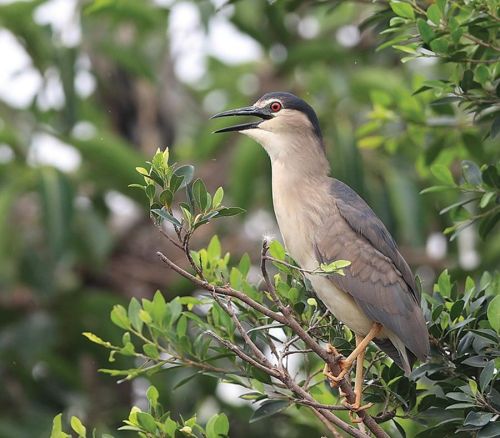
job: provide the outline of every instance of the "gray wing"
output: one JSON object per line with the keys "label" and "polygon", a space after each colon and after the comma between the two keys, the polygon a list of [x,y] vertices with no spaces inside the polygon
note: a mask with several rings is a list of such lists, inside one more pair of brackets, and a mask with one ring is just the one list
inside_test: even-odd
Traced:
{"label": "gray wing", "polygon": [[345,271],[345,276],[336,275],[329,277],[336,287],[351,295],[368,317],[393,331],[413,354],[424,361],[429,351],[428,333],[419,303],[420,299],[411,270],[399,252],[394,241],[383,224],[367,204],[351,189],[340,181],[332,179],[330,190],[338,211],[325,224],[325,228],[317,235],[316,250],[319,261],[325,263],[339,259],[351,260],[351,264]]}

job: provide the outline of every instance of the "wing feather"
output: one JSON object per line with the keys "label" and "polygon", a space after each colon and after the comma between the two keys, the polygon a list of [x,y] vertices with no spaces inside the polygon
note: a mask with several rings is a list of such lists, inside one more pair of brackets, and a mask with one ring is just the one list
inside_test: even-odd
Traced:
{"label": "wing feather", "polygon": [[329,277],[335,286],[352,296],[368,317],[390,329],[416,357],[424,361],[429,351],[428,333],[419,303],[420,296],[416,289],[412,273],[406,262],[401,255],[388,231],[372,210],[368,206],[354,191],[339,181],[333,179],[332,192],[338,210],[325,223],[325,228],[320,230],[316,238],[316,252],[319,262],[326,263],[340,259],[351,260],[351,265],[344,271],[346,276],[334,275]]}

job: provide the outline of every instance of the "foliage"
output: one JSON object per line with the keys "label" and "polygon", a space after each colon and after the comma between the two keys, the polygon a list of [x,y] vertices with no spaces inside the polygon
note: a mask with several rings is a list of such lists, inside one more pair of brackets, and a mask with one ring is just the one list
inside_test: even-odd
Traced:
{"label": "foliage", "polygon": [[[140,396],[130,380],[117,387],[112,379],[95,372],[108,353],[82,338],[81,331],[97,333],[113,345],[122,346],[116,327],[106,316],[114,304],[126,307],[132,296],[153,300],[153,292],[161,287],[166,301],[193,295],[193,284],[155,265],[154,252],[159,246],[158,232],[145,220],[148,203],[140,190],[129,190],[126,184],[144,181],[133,169],[160,146],[171,145],[170,154],[177,162],[195,162],[211,195],[224,183],[224,199],[249,211],[238,219],[212,221],[194,233],[192,248],[203,248],[215,233],[222,247],[233,255],[227,262],[229,276],[244,252],[249,251],[249,279],[258,271],[259,251],[254,239],[272,230],[267,211],[270,207],[269,170],[264,153],[244,136],[209,136],[208,117],[219,110],[247,105],[269,90],[289,90],[306,99],[318,113],[334,176],[356,189],[371,205],[393,234],[410,265],[420,274],[427,290],[446,267],[461,292],[468,276],[479,280],[485,271],[497,270],[500,245],[497,221],[498,187],[491,178],[499,158],[497,128],[498,51],[483,44],[497,47],[498,12],[491,1],[405,2],[393,9],[390,1],[364,2],[287,0],[273,3],[266,0],[211,1],[101,0],[82,2],[46,0],[12,0],[0,4],[0,42],[4,56],[0,86],[0,372],[5,389],[0,394],[0,435],[9,438],[47,436],[55,413],[78,417],[106,433],[115,430]],[[201,374],[174,391],[172,387],[190,375],[187,366],[169,370],[169,379],[149,377],[161,392],[162,403],[176,420],[209,407],[225,411],[231,420],[231,437],[294,437],[319,435],[321,426],[307,415],[283,414],[247,425],[253,409],[225,396],[223,385]],[[478,218],[438,256],[426,248],[438,231]],[[461,161],[476,163],[484,180],[465,180]],[[448,45],[446,54],[424,41],[430,35],[421,19]],[[115,353],[114,369],[137,368],[134,357]],[[462,36],[456,44],[451,33],[455,23],[478,41]],[[418,194],[424,188],[434,185],[455,185],[455,189]],[[438,215],[439,211],[471,197],[478,199]],[[485,240],[476,238],[477,224],[485,229],[492,227]],[[416,426],[398,418],[410,437]],[[439,182],[444,169],[450,170],[453,181]],[[465,265],[462,259],[475,252],[476,263]],[[235,47],[241,41],[252,42],[248,51]],[[308,296],[303,305],[313,311],[315,300]],[[408,36],[377,51],[393,37]],[[392,45],[408,46],[412,53],[392,49]],[[16,43],[18,56],[10,56],[12,43]],[[401,64],[401,57],[418,57]],[[208,50],[200,55],[197,44]],[[173,211],[182,222],[182,211]],[[439,24],[431,19],[441,13]],[[60,26],[66,10],[66,26]],[[228,29],[237,35],[227,39]],[[64,158],[73,157],[72,167]]]}
{"label": "foliage", "polygon": [[[227,418],[224,414],[217,414],[210,418],[207,423],[205,429],[198,424],[195,416],[186,420],[174,421],[168,412],[164,412],[162,406],[158,403],[159,394],[157,389],[153,386],[149,386],[147,393],[147,397],[149,405],[149,412],[146,412],[135,406],[131,410],[128,418],[124,420],[125,425],[119,428],[119,430],[127,430],[137,432],[137,436],[144,438],[174,438],[179,435],[187,437],[197,437],[202,436],[208,438],[220,438],[227,437],[229,432],[229,422]],[[70,438],[71,435],[63,431],[62,420],[62,413],[54,417],[52,430],[50,438]],[[87,429],[78,417],[73,416],[70,420],[70,424],[72,431],[76,434],[78,438],[88,438]],[[92,438],[113,438],[113,435],[105,433],[98,435],[95,428],[92,433]]]}
{"label": "foliage", "polygon": [[[367,25],[386,23],[391,10],[395,16],[390,18],[388,27],[380,33],[389,37],[376,49],[394,48],[406,54],[401,62],[429,59],[438,59],[452,66],[446,78],[422,80],[418,77],[411,104],[405,97],[387,93],[373,92],[372,97],[374,108],[370,116],[370,121],[359,129],[359,147],[371,148],[383,145],[390,150],[398,147],[398,141],[425,141],[426,136],[431,139],[423,157],[426,165],[431,165],[431,170],[442,185],[428,187],[423,193],[452,189],[460,198],[440,213],[454,212],[454,225],[446,228],[445,233],[456,237],[456,231],[478,222],[480,235],[484,238],[493,229],[500,219],[498,200],[499,196],[499,172],[498,149],[489,157],[490,161],[479,166],[472,160],[463,160],[461,166],[460,184],[456,184],[447,163],[434,163],[441,150],[457,141],[470,151],[475,159],[486,159],[488,147],[483,141],[489,137],[494,141],[500,129],[500,70],[498,37],[499,9],[495,1],[453,1],[441,0],[434,3],[425,4],[416,2],[390,1],[387,8],[375,14],[367,21]],[[381,129],[389,130],[394,123],[399,121],[406,125],[400,139],[391,134],[391,138],[382,135]],[[449,127],[458,128],[458,135],[450,134]],[[471,129],[474,124],[482,129],[476,132]],[[484,136],[484,129],[489,133]]]}
{"label": "foliage", "polygon": [[[500,162],[495,165],[483,165],[481,169],[472,161],[465,160],[461,162],[462,172],[462,181],[457,185],[449,169],[438,164],[431,167],[431,171],[442,185],[432,186],[423,190],[422,193],[427,193],[445,190],[453,190],[462,193],[462,199],[441,210],[440,215],[452,210],[455,224],[443,230],[445,234],[451,234],[451,241],[465,228],[477,222],[479,225],[478,230],[481,237],[485,238],[494,228],[500,218],[500,206],[497,201],[500,197]],[[472,202],[476,208],[471,208]],[[475,211],[479,206],[479,212]]]}
{"label": "foliage", "polygon": [[[196,251],[189,249],[189,239],[197,221],[192,219],[208,213],[211,203],[200,179],[185,188],[198,194],[188,201],[182,220],[174,217],[175,197],[162,206],[170,211],[167,216],[158,213],[155,193],[163,193],[175,171],[166,160],[168,151],[155,153],[150,169],[137,169],[145,177],[146,185],[142,187],[151,201],[152,215],[172,224],[197,276],[192,276],[160,253],[168,266],[209,292],[197,297],[177,297],[168,302],[158,290],[152,300],[131,300],[128,309],[118,305],[111,311],[111,320],[124,332],[121,344],[115,345],[91,333],[83,333],[89,339],[111,351],[109,361],[114,362],[117,355],[132,356],[141,361],[141,366],[130,369],[102,369],[104,373],[129,379],[145,374],[166,373],[180,366],[192,368],[194,372],[176,386],[181,386],[202,373],[247,389],[241,397],[258,405],[250,421],[255,421],[284,411],[288,416],[304,415],[302,405],[334,412],[343,409],[339,396],[330,391],[321,372],[323,368],[321,357],[303,334],[308,333],[347,352],[353,348],[352,333],[336,321],[312,298],[299,270],[277,241],[264,245],[262,256],[262,272],[266,283],[264,291],[248,280],[249,260],[246,255],[237,263],[231,263],[230,253],[223,254],[219,240],[214,235],[207,248]],[[396,429],[404,434],[419,431],[418,423],[427,427],[414,436],[442,436],[447,434],[476,431],[479,437],[496,436],[499,424],[494,422],[500,408],[497,361],[499,356],[498,295],[500,275],[485,273],[477,283],[468,276],[463,292],[453,283],[448,272],[444,270],[430,294],[424,294],[433,352],[431,360],[415,369],[410,378],[375,349],[368,350],[365,399],[375,404],[376,416],[393,434]],[[336,261],[331,266],[317,267],[327,274],[342,275],[341,269],[348,269],[349,263]],[[272,261],[277,271],[271,283],[265,267],[267,259]],[[158,179],[148,194],[153,178]],[[293,365],[288,358],[297,355]],[[271,359],[265,356],[264,351],[270,351]]]}

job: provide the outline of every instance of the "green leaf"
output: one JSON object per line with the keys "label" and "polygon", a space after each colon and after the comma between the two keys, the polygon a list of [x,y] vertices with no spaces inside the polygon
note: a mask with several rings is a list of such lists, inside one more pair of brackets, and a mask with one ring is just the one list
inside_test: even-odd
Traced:
{"label": "green leaf", "polygon": [[139,424],[142,428],[148,432],[153,433],[155,433],[157,429],[157,426],[155,421],[151,414],[144,412],[137,412],[136,416]]}
{"label": "green leaf", "polygon": [[285,400],[269,400],[263,402],[256,410],[253,414],[249,421],[251,423],[255,422],[280,412],[285,409],[289,406],[289,402]]}
{"label": "green leaf", "polygon": [[475,68],[474,73],[474,79],[482,85],[483,85],[489,80],[490,74],[488,67],[483,64],[480,64]]}
{"label": "green leaf", "polygon": [[490,192],[487,192],[482,196],[479,204],[480,206],[480,208],[485,208],[492,200],[496,198],[496,192],[492,192],[494,191]]}
{"label": "green leaf", "polygon": [[133,297],[130,302],[128,308],[128,318],[135,329],[140,332],[141,331],[143,326],[143,322],[140,317],[139,313],[142,308],[138,300],[134,297]]}
{"label": "green leaf", "polygon": [[434,39],[430,42],[430,46],[433,51],[439,54],[447,54],[448,50],[449,43],[447,39],[443,37],[442,37]]}
{"label": "green leaf", "polygon": [[500,295],[498,295],[488,304],[487,314],[488,320],[490,324],[493,329],[500,333]]}
{"label": "green leaf", "polygon": [[469,412],[469,413],[465,419],[464,424],[464,426],[470,425],[471,426],[476,426],[480,427],[484,426],[489,423],[495,414],[487,412]]}
{"label": "green leaf", "polygon": [[316,299],[315,299],[311,297],[307,299],[307,304],[312,307],[317,307],[317,303]]}
{"label": "green leaf", "polygon": [[211,261],[215,260],[220,259],[221,255],[221,246],[220,241],[217,235],[214,235],[211,239],[207,248],[207,252],[208,258]]}
{"label": "green leaf", "polygon": [[58,415],[54,417],[53,422],[50,438],[70,438],[72,437],[68,434],[64,433],[62,430],[62,414],[58,414]]}
{"label": "green leaf", "polygon": [[450,185],[438,185],[434,186],[428,187],[420,191],[420,194],[424,194],[429,193],[444,191],[448,190],[455,189],[455,187]]}
{"label": "green leaf", "polygon": [[163,205],[169,207],[172,205],[174,196],[171,190],[167,189],[166,189],[159,195],[160,203]]}
{"label": "green leaf", "polygon": [[206,430],[207,438],[219,438],[228,436],[229,430],[229,422],[227,416],[223,413],[211,417],[206,426]]}
{"label": "green leaf", "polygon": [[390,6],[394,13],[401,17],[406,18],[413,19],[415,18],[415,14],[413,8],[410,4],[398,1],[391,1]]}
{"label": "green leaf", "polygon": [[385,137],[376,135],[378,136],[371,136],[365,137],[359,140],[358,142],[358,146],[363,149],[374,149],[379,147],[384,143],[385,139]]}
{"label": "green leaf", "polygon": [[215,209],[219,207],[223,199],[224,195],[224,191],[222,187],[219,187],[216,191],[213,197],[212,206]]}
{"label": "green leaf", "polygon": [[157,405],[158,405],[159,393],[155,386],[151,385],[148,389],[146,393],[146,396],[150,405],[153,409],[156,409]]}
{"label": "green leaf", "polygon": [[[495,165],[488,165],[482,172],[482,180],[491,187],[500,188],[500,174]],[[499,119],[500,121],[500,116]]]}
{"label": "green leaf", "polygon": [[79,437],[83,437],[82,438],[86,437],[86,430],[85,426],[81,423],[80,419],[75,416],[72,416],[70,422],[71,427],[75,433],[77,433]]}
{"label": "green leaf", "polygon": [[169,213],[163,208],[161,209],[153,209],[150,211],[159,217],[179,227],[181,227],[181,222],[176,218]]}
{"label": "green leaf", "polygon": [[418,54],[417,50],[416,49],[413,45],[394,45],[393,48],[400,51],[414,55]]}
{"label": "green leaf", "polygon": [[481,172],[477,164],[469,160],[463,160],[461,163],[462,171],[465,181],[470,184],[475,185],[479,185],[482,183],[482,179]]}
{"label": "green leaf", "polygon": [[269,248],[269,252],[272,257],[281,260],[285,260],[286,253],[284,248],[279,241],[275,240],[274,240],[270,243]]}
{"label": "green leaf", "polygon": [[439,25],[440,23],[441,17],[442,15],[440,10],[438,6],[434,4],[432,4],[427,10],[427,16],[431,22],[435,24],[435,25]]}
{"label": "green leaf", "polygon": [[186,165],[180,167],[176,169],[171,178],[170,185],[170,189],[174,193],[181,188],[183,188],[192,181],[194,173],[194,167],[191,165]]}
{"label": "green leaf", "polygon": [[123,306],[119,305],[115,305],[112,310],[111,312],[111,316],[110,316],[113,323],[119,327],[125,329],[130,329],[131,326],[130,321],[127,316],[127,312]]}
{"label": "green leaf", "polygon": [[452,175],[450,170],[446,166],[439,164],[433,164],[430,169],[432,174],[439,180],[439,182],[450,185],[455,185],[455,182]]}
{"label": "green leaf", "polygon": [[463,98],[459,96],[445,96],[447,97],[440,98],[431,102],[430,105],[434,106],[447,105],[451,103],[463,100]]}
{"label": "green leaf", "polygon": [[498,438],[500,435],[500,424],[497,420],[496,422],[491,422],[480,430],[477,434],[476,438]]}
{"label": "green leaf", "polygon": [[[451,294],[451,279],[447,269],[445,269],[440,275],[438,278],[437,285],[438,289],[440,293],[443,297],[449,297]],[[436,284],[435,287],[436,289]]]}
{"label": "green leaf", "polygon": [[152,320],[150,313],[143,309],[140,309],[139,312],[139,317],[142,322],[146,324],[151,324]]}
{"label": "green leaf", "polygon": [[491,127],[490,136],[493,139],[497,138],[496,137],[500,132],[500,116],[496,116],[494,120]]}
{"label": "green leaf", "polygon": [[162,325],[164,319],[167,311],[167,306],[165,300],[163,296],[159,290],[157,290],[153,298],[152,304],[151,313],[153,319],[158,325]]}
{"label": "green leaf", "polygon": [[460,316],[465,304],[463,300],[457,300],[452,306],[450,310],[450,317],[452,321],[456,319]]}
{"label": "green leaf", "polygon": [[187,318],[183,315],[181,315],[179,319],[176,327],[176,331],[178,338],[180,338],[186,335],[187,331]]}
{"label": "green leaf", "polygon": [[351,262],[346,260],[337,260],[327,264],[321,263],[320,266],[321,270],[325,272],[333,272],[349,266],[351,265]]}
{"label": "green leaf", "polygon": [[241,208],[237,207],[223,207],[218,210],[217,209],[218,213],[217,217],[232,216],[240,214],[245,212],[245,210]]}
{"label": "green leaf", "polygon": [[208,194],[204,183],[201,179],[197,179],[193,184],[192,191],[195,201],[201,211],[205,211],[208,206]]}
{"label": "green leaf", "polygon": [[435,38],[435,36],[434,32],[429,24],[424,20],[420,18],[417,21],[417,27],[421,36],[423,41],[426,43],[428,43]]}
{"label": "green leaf", "polygon": [[251,266],[251,261],[249,256],[248,253],[244,253],[240,260],[238,267],[238,269],[241,273],[244,278],[247,276]]}
{"label": "green leaf", "polygon": [[107,348],[109,348],[113,345],[111,343],[103,340],[99,337],[92,333],[88,332],[83,332],[82,335],[84,336],[92,342],[93,342],[99,345],[103,346]]}
{"label": "green leaf", "polygon": [[480,380],[479,378],[481,392],[484,392],[487,387],[492,380],[495,373],[495,362],[494,360],[490,360],[486,366],[485,366],[480,375]]}
{"label": "green leaf", "polygon": [[172,438],[175,436],[175,432],[177,428],[177,423],[169,417],[164,421],[164,426],[166,434],[167,434],[167,438]]}

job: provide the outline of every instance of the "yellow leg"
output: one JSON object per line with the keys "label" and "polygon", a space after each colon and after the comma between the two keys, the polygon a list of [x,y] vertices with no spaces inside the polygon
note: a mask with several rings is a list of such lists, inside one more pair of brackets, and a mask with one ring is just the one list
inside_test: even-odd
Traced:
{"label": "yellow leg", "polygon": [[360,341],[356,335],[356,340],[357,346],[349,356],[344,360],[340,360],[340,365],[342,369],[338,376],[328,375],[327,376],[329,379],[331,384],[339,383],[349,371],[351,368],[353,363],[360,354],[363,353],[363,355],[369,343],[379,334],[382,329],[382,325],[378,323],[374,323],[368,334],[363,338],[359,337]]}
{"label": "yellow leg", "polygon": [[[349,414],[352,422],[357,423],[363,421],[359,418],[354,418],[354,413],[368,408],[373,405],[370,403],[364,406],[361,406],[362,398],[363,371],[363,366],[365,354],[366,350],[362,350],[359,354],[356,360],[356,372],[354,392],[355,394],[355,403],[353,404],[344,403],[350,410]],[[363,340],[362,336],[356,335],[356,346],[360,345]]]}

